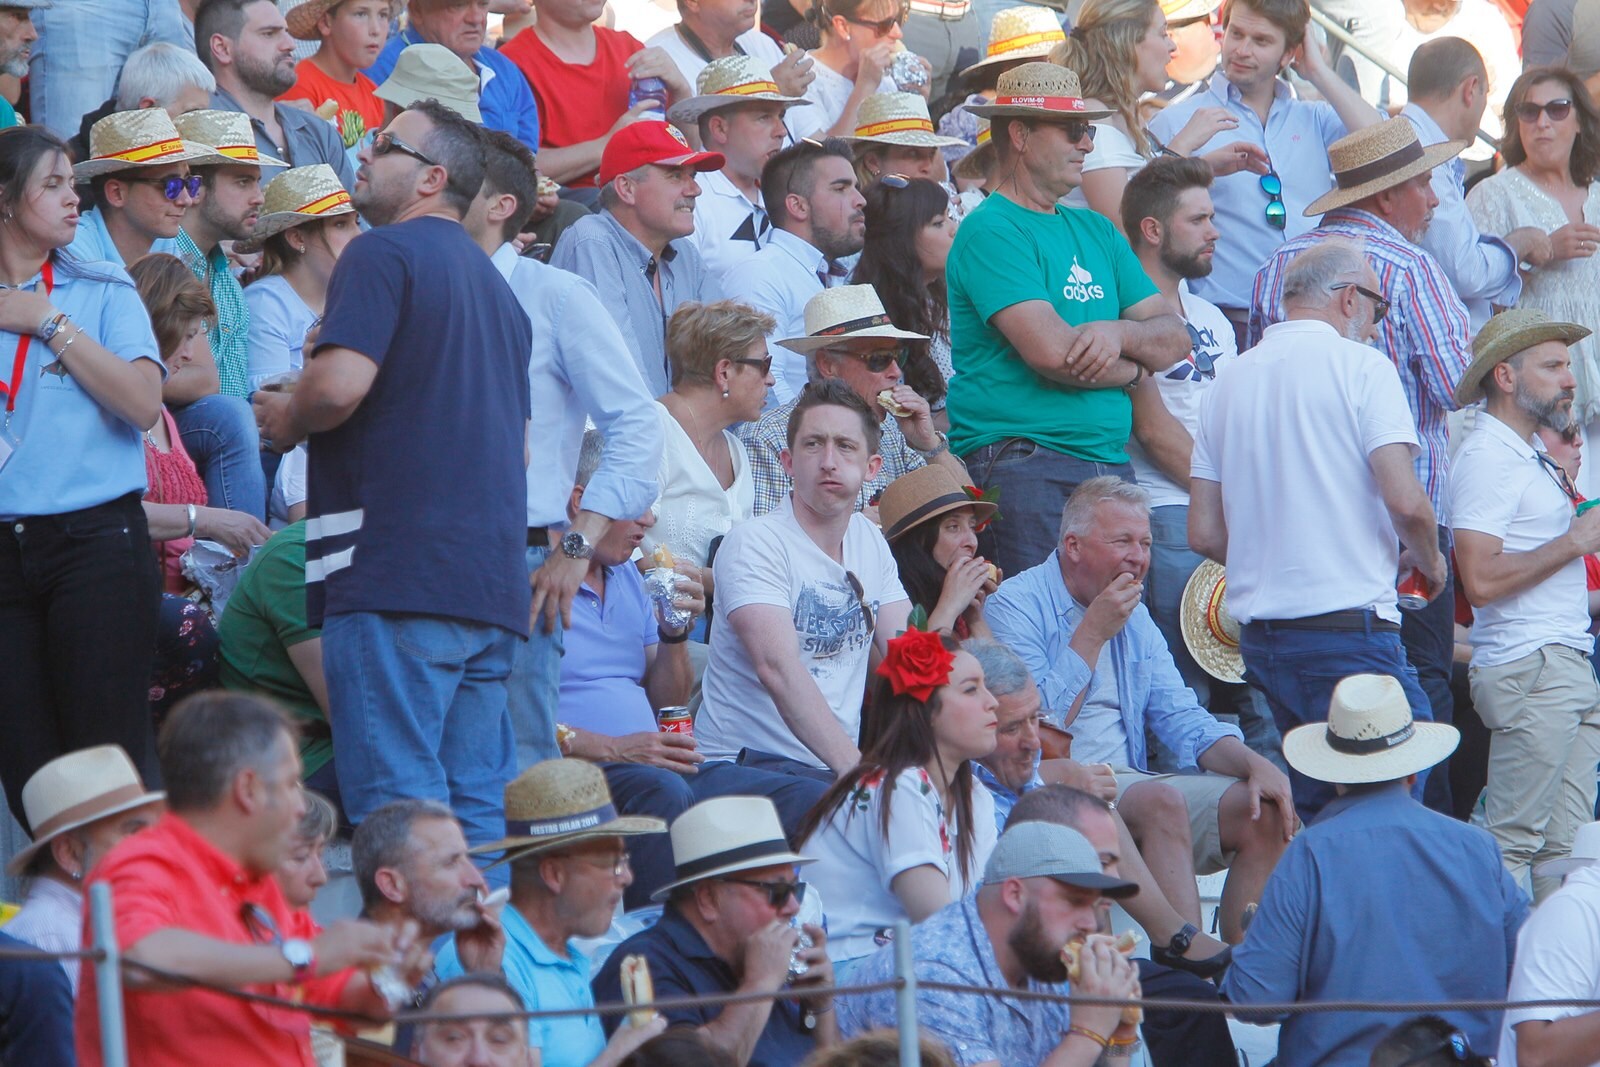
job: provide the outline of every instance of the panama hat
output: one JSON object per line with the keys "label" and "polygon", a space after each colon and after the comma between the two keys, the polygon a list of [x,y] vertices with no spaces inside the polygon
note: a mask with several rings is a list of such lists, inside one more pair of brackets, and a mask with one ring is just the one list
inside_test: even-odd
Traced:
{"label": "panama hat", "polygon": [[1563,877],[1579,869],[1600,863],[1600,822],[1591,822],[1579,827],[1576,832],[1570,854],[1565,857],[1543,861],[1533,866],[1535,876],[1553,878]]}
{"label": "panama hat", "polygon": [[242,112],[208,109],[185,113],[174,119],[174,125],[183,139],[209,146],[233,164],[286,167],[287,163],[274,157],[260,155],[249,116]]}
{"label": "panama hat", "polygon": [[995,14],[991,22],[985,58],[961,71],[963,77],[1003,63],[1047,57],[1056,45],[1065,41],[1066,37],[1057,14],[1050,9],[1033,5],[1023,5],[1004,9]]}
{"label": "panama hat", "polygon": [[1302,214],[1311,217],[1348,205],[1425,173],[1460,154],[1469,145],[1468,141],[1447,141],[1424,148],[1410,119],[1394,117],[1352,133],[1334,142],[1327,151],[1336,187],[1310,204]]}
{"label": "panama hat", "polygon": [[263,192],[263,204],[252,232],[248,238],[237,242],[235,247],[241,252],[250,253],[258,250],[266,239],[282,231],[313,221],[355,212],[350,196],[331,167],[327,164],[320,163],[282,171],[268,183]]}
{"label": "panama hat", "polygon": [[580,759],[552,759],[532,765],[505,786],[504,799],[507,833],[503,839],[469,849],[473,855],[503,850],[507,853],[495,864],[570,843],[601,837],[626,836],[665,832],[666,822],[654,817],[618,815],[603,772],[595,765]]}
{"label": "panama hat", "polygon": [[780,864],[808,864],[815,860],[792,852],[772,801],[762,796],[729,796],[706,800],[690,807],[672,823],[670,831],[676,878],[650,895],[653,901],[664,901],[675,889],[699,881]]}
{"label": "panama hat", "polygon": [[1001,74],[994,103],[965,105],[970,113],[991,119],[1013,117],[1063,121],[1070,120],[1095,120],[1105,118],[1113,113],[1108,109],[1090,110],[1083,99],[1078,75],[1069,68],[1050,62],[1028,62]]}
{"label": "panama hat", "polygon": [[480,125],[483,120],[479,104],[480,83],[478,78],[467,64],[445,46],[431,43],[419,43],[408,46],[401,51],[389,76],[375,91],[375,95],[404,109],[421,100],[433,99],[472,122]]}
{"label": "panama hat", "polygon": [[167,112],[161,108],[153,107],[112,113],[96,122],[90,130],[90,158],[73,166],[74,179],[81,182],[102,175],[136,168],[163,167],[186,162],[194,166],[225,165],[235,162],[206,144],[183,139]]}
{"label": "panama hat", "polygon": [[1209,16],[1221,6],[1223,0],[1161,0],[1161,8],[1168,22],[1184,22]]}
{"label": "panama hat", "polygon": [[980,181],[986,178],[993,163],[995,150],[992,141],[991,124],[987,118],[977,117],[975,147],[955,162],[951,167],[951,172],[954,178],[972,181]]}
{"label": "panama hat", "polygon": [[1398,680],[1389,675],[1359,674],[1344,678],[1334,688],[1327,722],[1306,724],[1290,731],[1283,739],[1282,753],[1291,767],[1310,778],[1330,784],[1361,784],[1397,780],[1437,765],[1456,749],[1460,734],[1452,725],[1413,721],[1410,704]]}
{"label": "panama hat", "polygon": [[165,792],[147,791],[128,754],[118,745],[101,745],[72,752],[50,761],[33,774],[22,790],[22,803],[34,836],[32,843],[14,855],[5,867],[8,875],[15,876],[25,871],[39,851],[59,836],[103,818],[164,800]]}
{"label": "panama hat", "polygon": [[1575,323],[1552,320],[1541,311],[1530,308],[1514,308],[1492,316],[1484,325],[1473,340],[1473,358],[1459,380],[1455,393],[1456,402],[1463,407],[1484,397],[1483,382],[1497,365],[1533,346],[1548,341],[1560,341],[1569,345],[1588,337],[1591,332],[1589,328]]}
{"label": "panama hat", "polygon": [[714,60],[702,69],[696,79],[696,96],[674,104],[668,111],[669,121],[691,126],[704,114],[718,109],[751,102],[777,103],[787,107],[811,104],[809,99],[784,95],[772,79],[771,72],[756,59],[746,54],[736,54]]}
{"label": "panama hat", "polygon": [[1191,575],[1183,591],[1180,607],[1180,627],[1185,646],[1196,663],[1217,680],[1242,684],[1244,667],[1239,644],[1239,624],[1227,610],[1225,570],[1222,565],[1210,560],[1203,560]]}
{"label": "panama hat", "polygon": [[962,139],[935,134],[926,100],[920,94],[907,92],[881,92],[868,97],[859,105],[857,125],[853,135],[843,138],[859,146],[879,144],[912,147],[957,147],[966,145]]}
{"label": "panama hat", "polygon": [[809,353],[853,339],[888,338],[892,339],[927,340],[927,335],[897,329],[887,314],[875,289],[869,285],[846,285],[825,289],[809,298],[804,310],[807,336],[778,340],[777,344],[799,353]]}
{"label": "panama hat", "polygon": [[284,12],[285,21],[290,36],[298,40],[309,41],[322,40],[316,26],[322,15],[336,7],[344,0],[302,0]]}
{"label": "panama hat", "polygon": [[929,465],[901,475],[885,487],[879,502],[879,518],[885,539],[892,542],[916,526],[937,516],[966,507],[973,507],[980,523],[994,516],[999,506],[993,502],[974,499],[946,468],[938,465]]}

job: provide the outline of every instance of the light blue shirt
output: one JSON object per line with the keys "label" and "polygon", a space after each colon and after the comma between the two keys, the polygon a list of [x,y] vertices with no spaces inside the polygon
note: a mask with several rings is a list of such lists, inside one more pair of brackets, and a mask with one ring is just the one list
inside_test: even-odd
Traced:
{"label": "light blue shirt", "polygon": [[257,389],[267,379],[303,368],[303,345],[306,335],[318,317],[281,275],[269,275],[244,288],[244,298],[249,311],[247,394]]}
{"label": "light blue shirt", "polygon": [[[36,336],[30,343],[13,411],[8,421],[13,452],[0,477],[0,519],[60,514],[103,504],[147,487],[141,431],[105,408],[80,385],[46,344]],[[85,264],[56,252],[51,303],[110,353],[128,363],[147,358],[162,367],[148,315],[130,279],[120,267],[104,262]],[[0,373],[8,378],[20,335],[0,330]],[[36,275],[20,288],[32,290],[42,288],[42,276]]]}
{"label": "light blue shirt", "polygon": [[656,719],[644,686],[649,648],[658,644],[657,621],[640,572],[629,562],[607,568],[603,602],[586,578],[572,600],[572,624],[565,632],[560,674],[559,719],[593,732],[614,737],[656,730]]}
{"label": "light blue shirt", "polygon": [[[1193,691],[1185,686],[1163,637],[1143,603],[1138,605],[1120,632],[1107,644],[1127,740],[1127,766],[1147,771],[1146,723],[1177,756],[1181,770],[1196,769],[1200,755],[1223,737],[1243,738],[1238,728],[1218,721],[1198,703]],[[986,603],[985,614],[996,639],[1010,647],[1027,666],[1040,691],[1044,717],[1060,728],[1060,717],[1092,682],[1093,670],[1068,644],[1086,611],[1066,589],[1056,551],[1042,563],[1008,579]]]}
{"label": "light blue shirt", "polygon": [[1012,810],[1022,795],[1045,785],[1038,771],[1039,760],[1036,756],[1032,778],[1022,786],[1020,793],[1014,792],[1000,781],[986,765],[976,761],[972,765],[975,776],[980,782],[989,789],[994,802],[994,810],[997,833],[1003,832]]}
{"label": "light blue shirt", "polygon": [[[81,213],[74,239],[66,250],[82,264],[101,262],[114,264],[119,267],[126,267],[125,262],[107,229],[103,215],[97,207]],[[169,251],[169,249],[153,247],[151,251]]]}
{"label": "light blue shirt", "polygon": [[773,360],[774,387],[769,391],[768,410],[794,399],[807,383],[806,357],[774,343],[779,340],[805,336],[804,308],[809,299],[823,290],[829,267],[828,259],[810,243],[782,228],[773,228],[764,247],[723,276],[722,285],[729,299],[736,299],[772,316],[776,326],[768,338],[768,351]]}
{"label": "light blue shirt", "polygon": [[1305,207],[1334,187],[1326,148],[1348,132],[1335,110],[1328,103],[1301,101],[1281,78],[1274,83],[1274,97],[1265,125],[1221,72],[1211,76],[1204,89],[1156,114],[1148,128],[1163,144],[1171,141],[1198,109],[1206,107],[1224,107],[1240,123],[1236,129],[1221,131],[1193,154],[1197,155],[1243,140],[1263,147],[1282,182],[1287,229],[1280,231],[1267,224],[1265,212],[1269,199],[1260,186],[1260,176],[1244,171],[1216,179],[1212,192],[1218,230],[1224,235],[1217,243],[1211,275],[1189,280],[1190,291],[1224,309],[1248,309],[1257,270],[1279,243],[1313,229],[1317,219],[1304,216]]}
{"label": "light blue shirt", "polygon": [[[591,962],[570,940],[566,945],[567,958],[558,957],[544,942],[515,907],[507,905],[500,914],[506,937],[501,969],[508,983],[520,993],[528,1011],[590,1007],[595,1004],[589,981]],[[603,1052],[606,1040],[598,1015],[574,1015],[529,1019],[529,1044],[540,1049],[543,1067],[585,1067]],[[435,969],[440,981],[463,974],[453,937],[437,957]]]}
{"label": "light blue shirt", "polygon": [[[484,127],[509,132],[536,154],[540,148],[540,121],[536,102],[527,79],[512,61],[486,45],[473,56],[480,83],[479,105]],[[400,52],[410,45],[427,42],[416,30],[409,29],[390,39],[373,64],[362,73],[381,86],[393,70]]]}

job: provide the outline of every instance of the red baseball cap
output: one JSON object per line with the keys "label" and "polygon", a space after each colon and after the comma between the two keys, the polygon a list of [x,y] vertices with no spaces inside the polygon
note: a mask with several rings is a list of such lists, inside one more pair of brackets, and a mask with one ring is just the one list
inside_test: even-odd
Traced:
{"label": "red baseball cap", "polygon": [[598,185],[607,186],[614,178],[644,165],[651,164],[666,167],[689,166],[700,172],[719,170],[725,166],[725,158],[721,153],[693,151],[686,138],[677,128],[663,121],[645,120],[632,123],[611,136],[603,152],[598,172]]}

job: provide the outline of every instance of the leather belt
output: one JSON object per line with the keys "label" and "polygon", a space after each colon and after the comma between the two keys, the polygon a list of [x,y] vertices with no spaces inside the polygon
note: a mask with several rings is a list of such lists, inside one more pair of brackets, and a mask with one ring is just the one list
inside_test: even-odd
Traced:
{"label": "leather belt", "polygon": [[527,547],[549,548],[550,543],[549,532],[547,527],[529,527],[527,531]]}
{"label": "leather belt", "polygon": [[1260,624],[1270,629],[1346,632],[1364,632],[1370,629],[1377,632],[1400,633],[1400,624],[1380,618],[1373,611],[1351,609],[1295,619],[1270,619],[1258,620],[1250,625]]}

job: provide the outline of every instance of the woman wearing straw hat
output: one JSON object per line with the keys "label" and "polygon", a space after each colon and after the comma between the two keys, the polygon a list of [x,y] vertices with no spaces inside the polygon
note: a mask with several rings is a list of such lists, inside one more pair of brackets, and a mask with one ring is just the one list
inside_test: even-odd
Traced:
{"label": "woman wearing straw hat", "polygon": [[[789,112],[786,123],[794,139],[852,135],[858,123],[858,108],[876,93],[894,93],[900,89],[889,74],[895,54],[903,49],[902,28],[910,11],[909,0],[814,0],[808,17],[821,31],[821,45],[809,53],[815,61],[812,69],[815,76],[804,95],[815,106]],[[926,81],[916,89],[926,98],[930,87]],[[931,72],[931,66],[919,57],[918,62]]]}
{"label": "woman wearing straw hat", "polygon": [[977,552],[977,534],[997,513],[997,506],[959,484],[945,468],[929,466],[901,476],[884,491],[879,507],[881,528],[895,558],[902,583],[912,603],[924,609],[929,629],[953,634],[957,639],[993,636],[982,612],[985,599],[998,588],[1001,573]]}

